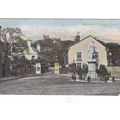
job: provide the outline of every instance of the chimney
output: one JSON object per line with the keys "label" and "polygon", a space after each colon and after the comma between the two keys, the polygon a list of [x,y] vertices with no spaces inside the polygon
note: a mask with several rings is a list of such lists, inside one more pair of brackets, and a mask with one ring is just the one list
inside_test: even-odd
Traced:
{"label": "chimney", "polygon": [[31,40],[27,40],[27,44],[28,48],[31,48]]}
{"label": "chimney", "polygon": [[79,31],[76,35],[74,40],[76,43],[80,41],[80,35]]}
{"label": "chimney", "polygon": [[31,51],[31,40],[27,40],[27,45],[29,54]]}
{"label": "chimney", "polygon": [[40,43],[38,43],[37,46],[38,53],[39,52],[41,51]]}

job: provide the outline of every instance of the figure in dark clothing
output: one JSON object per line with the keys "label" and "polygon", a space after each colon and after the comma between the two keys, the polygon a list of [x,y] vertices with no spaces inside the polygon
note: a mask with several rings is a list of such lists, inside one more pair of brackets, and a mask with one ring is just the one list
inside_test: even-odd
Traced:
{"label": "figure in dark clothing", "polygon": [[72,80],[76,81],[76,75],[74,74],[72,74]]}
{"label": "figure in dark clothing", "polygon": [[115,77],[113,76],[112,78],[112,82],[115,82]]}
{"label": "figure in dark clothing", "polygon": [[79,79],[82,79],[82,70],[80,66],[77,70],[78,76],[79,74]]}
{"label": "figure in dark clothing", "polygon": [[89,84],[91,80],[90,76],[88,76],[87,81]]}

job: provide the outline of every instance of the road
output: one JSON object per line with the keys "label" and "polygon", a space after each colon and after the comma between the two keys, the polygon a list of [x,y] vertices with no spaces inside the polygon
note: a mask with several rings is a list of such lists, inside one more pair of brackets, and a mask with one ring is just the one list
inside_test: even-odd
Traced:
{"label": "road", "polygon": [[70,75],[56,75],[52,72],[54,71],[52,70],[46,73],[41,75],[42,76],[28,77],[15,80],[6,81],[0,82],[0,94],[6,95],[4,94],[15,95],[116,95],[120,94],[120,81],[115,81],[114,83],[110,82],[111,83],[97,82],[93,82],[89,83],[82,81],[72,81]]}

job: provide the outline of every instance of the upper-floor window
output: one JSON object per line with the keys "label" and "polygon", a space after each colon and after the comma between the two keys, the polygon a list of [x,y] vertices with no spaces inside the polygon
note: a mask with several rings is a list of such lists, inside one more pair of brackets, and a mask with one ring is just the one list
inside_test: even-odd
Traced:
{"label": "upper-floor window", "polygon": [[34,57],[36,56],[32,56],[32,59],[36,58]]}
{"label": "upper-floor window", "polygon": [[81,52],[77,52],[77,60],[81,60]]}

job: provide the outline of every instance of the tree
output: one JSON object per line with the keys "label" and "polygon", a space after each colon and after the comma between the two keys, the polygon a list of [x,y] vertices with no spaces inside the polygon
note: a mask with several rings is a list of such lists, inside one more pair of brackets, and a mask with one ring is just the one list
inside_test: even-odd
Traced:
{"label": "tree", "polygon": [[75,74],[77,69],[76,68],[76,63],[73,63],[69,65],[70,69],[70,71],[74,74]]}
{"label": "tree", "polygon": [[11,53],[13,46],[17,45],[14,43],[20,43],[20,41],[24,40],[20,37],[23,36],[22,32],[20,28],[10,28],[8,27],[1,30],[1,41],[3,45],[2,55],[3,65],[3,76],[4,76],[8,75],[5,73],[10,70],[7,69],[9,69],[10,61],[9,55],[11,55]]}
{"label": "tree", "polygon": [[79,79],[82,79],[82,70],[81,65],[79,66],[78,64],[77,68],[77,72],[79,76]]}
{"label": "tree", "polygon": [[84,77],[84,80],[88,72],[88,65],[87,64],[83,64],[82,69],[82,73]]}
{"label": "tree", "polygon": [[23,39],[20,37],[23,36],[21,29],[16,27],[17,28],[11,28],[7,27],[7,28],[2,29],[1,33],[3,45],[4,45],[4,50],[5,56],[8,56],[9,53],[10,55],[12,47],[16,44],[14,43],[20,43]]}
{"label": "tree", "polygon": [[99,68],[99,69],[96,70],[97,74],[102,77],[106,77],[104,76],[109,75],[107,68],[105,67],[106,66],[101,64]]}
{"label": "tree", "polygon": [[108,54],[108,59],[109,65],[118,66],[120,66],[120,45],[117,43],[107,43],[106,46]]}
{"label": "tree", "polygon": [[[20,76],[21,74],[24,75],[26,73],[28,73],[30,65],[30,62],[32,62],[28,60],[24,57],[26,56],[20,56],[17,55],[13,56],[13,58],[11,62],[12,67],[12,71],[15,75],[19,74]],[[18,73],[18,71],[19,71],[19,72]]]}
{"label": "tree", "polygon": [[83,64],[82,69],[83,74],[84,73],[88,73],[88,65],[87,64]]}

